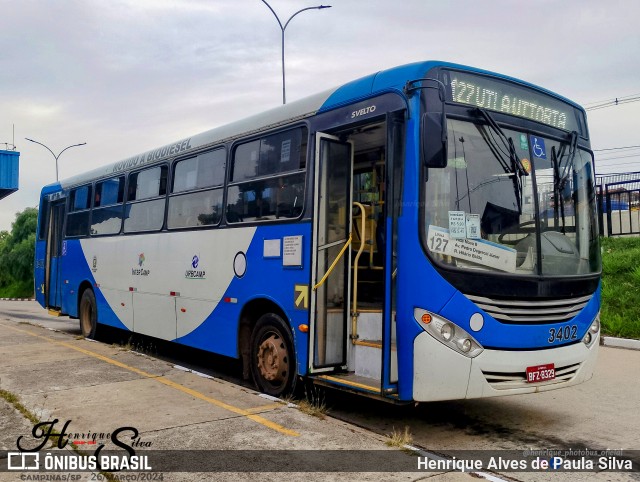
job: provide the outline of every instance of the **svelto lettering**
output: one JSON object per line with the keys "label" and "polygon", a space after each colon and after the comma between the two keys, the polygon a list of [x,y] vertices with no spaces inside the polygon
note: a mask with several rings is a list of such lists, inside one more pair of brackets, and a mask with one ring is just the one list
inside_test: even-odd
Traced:
{"label": "svelto lettering", "polygon": [[352,112],[351,117],[352,119],[355,118],[368,114],[375,112],[377,106],[373,105]]}

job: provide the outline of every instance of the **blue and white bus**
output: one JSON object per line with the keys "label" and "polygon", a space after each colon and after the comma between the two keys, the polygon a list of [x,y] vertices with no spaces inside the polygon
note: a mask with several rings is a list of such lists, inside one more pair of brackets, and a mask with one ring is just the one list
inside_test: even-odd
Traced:
{"label": "blue and white bus", "polygon": [[35,265],[36,298],[44,308],[78,318],[84,336],[94,337],[103,324],[242,360],[244,377],[252,377],[260,390],[276,396],[292,390],[300,379],[398,402],[476,398],[543,391],[578,384],[592,377],[598,348],[601,268],[594,184],[594,166],[584,109],[561,96],[513,78],[455,64],[427,61],[389,69],[249,118],[177,141],[42,188]]}

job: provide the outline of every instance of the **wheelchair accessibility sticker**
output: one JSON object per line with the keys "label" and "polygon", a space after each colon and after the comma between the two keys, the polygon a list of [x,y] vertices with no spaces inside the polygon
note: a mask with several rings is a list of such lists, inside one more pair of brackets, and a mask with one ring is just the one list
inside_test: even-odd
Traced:
{"label": "wheelchair accessibility sticker", "polygon": [[544,139],[536,136],[530,136],[531,147],[533,152],[534,157],[545,160],[547,159],[546,150]]}

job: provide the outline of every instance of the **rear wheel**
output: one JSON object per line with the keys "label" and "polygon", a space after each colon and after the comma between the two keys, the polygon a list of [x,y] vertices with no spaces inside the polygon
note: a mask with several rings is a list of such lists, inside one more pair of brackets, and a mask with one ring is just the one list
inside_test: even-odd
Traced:
{"label": "rear wheel", "polygon": [[267,394],[277,396],[293,391],[296,379],[296,366],[292,339],[288,327],[281,317],[273,313],[269,313],[260,317],[251,335],[251,360],[250,364],[253,377],[258,389]]}
{"label": "rear wheel", "polygon": [[80,328],[84,337],[92,339],[96,337],[97,325],[97,307],[94,293],[91,289],[87,289],[83,292],[80,303],[79,316]]}

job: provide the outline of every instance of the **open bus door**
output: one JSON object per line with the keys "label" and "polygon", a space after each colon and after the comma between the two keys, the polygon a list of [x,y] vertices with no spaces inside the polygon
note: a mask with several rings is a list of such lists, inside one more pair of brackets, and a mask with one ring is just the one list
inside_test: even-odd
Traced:
{"label": "open bus door", "polygon": [[321,133],[316,133],[315,166],[312,282],[313,290],[311,298],[309,372],[316,384],[340,387],[378,397],[393,398],[397,392],[398,374],[395,319],[396,285],[397,220],[401,207],[404,128],[404,110],[373,119],[370,123],[347,127],[340,131],[340,138]]}
{"label": "open bus door", "polygon": [[62,259],[64,254],[63,233],[63,225],[65,214],[65,201],[61,200],[49,203],[48,224],[46,242],[44,291],[45,307],[60,310],[62,306],[62,295],[61,291],[62,287],[61,279]]}
{"label": "open bus door", "polygon": [[313,294],[311,298],[310,343],[310,373],[326,372],[345,369],[347,364],[347,324],[350,308],[351,255],[349,243],[351,227],[351,194],[353,151],[351,143],[341,141],[336,137],[321,133],[316,133],[314,204],[314,223],[312,277]]}

